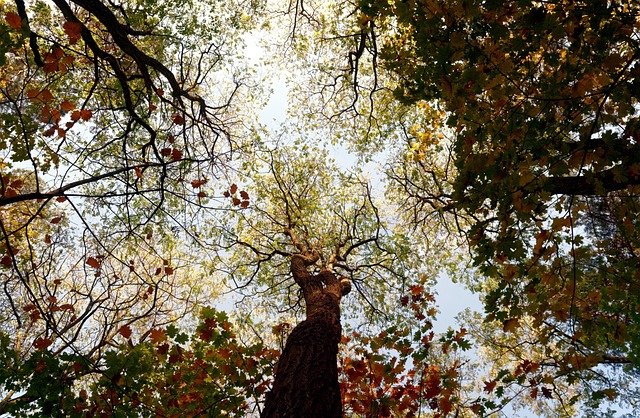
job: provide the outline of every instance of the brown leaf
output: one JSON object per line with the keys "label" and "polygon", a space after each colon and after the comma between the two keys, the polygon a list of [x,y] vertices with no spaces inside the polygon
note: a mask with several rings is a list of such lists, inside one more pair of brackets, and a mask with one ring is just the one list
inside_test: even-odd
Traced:
{"label": "brown leaf", "polygon": [[10,26],[14,29],[17,30],[21,30],[22,28],[22,22],[20,16],[15,13],[11,12],[7,12],[5,16],[5,19]]}
{"label": "brown leaf", "polygon": [[67,21],[63,24],[63,28],[69,39],[71,45],[75,44],[81,37],[81,33],[82,25],[77,22],[73,22]]}
{"label": "brown leaf", "polygon": [[64,111],[67,112],[71,111],[75,109],[75,104],[72,102],[68,100],[64,100],[61,104],[60,108]]}
{"label": "brown leaf", "polygon": [[52,344],[53,343],[52,339],[39,337],[33,343],[34,348],[38,350],[44,350]]}
{"label": "brown leaf", "polygon": [[132,332],[131,328],[127,325],[122,325],[124,326],[121,326],[118,332],[120,335],[126,339],[129,339],[131,336]]}
{"label": "brown leaf", "polygon": [[53,224],[57,224],[61,222],[62,218],[63,217],[57,216],[59,217],[55,217],[50,220],[51,223]]}
{"label": "brown leaf", "polygon": [[510,318],[512,319],[505,320],[503,323],[503,331],[506,332],[515,332],[519,325],[519,319],[517,318]]}
{"label": "brown leaf", "polygon": [[93,257],[89,257],[86,261],[86,264],[93,268],[98,269],[101,267],[101,264],[97,259]]}
{"label": "brown leaf", "polygon": [[173,148],[171,152],[171,158],[172,160],[177,161],[181,160],[183,157],[183,153],[181,150],[174,148]]}

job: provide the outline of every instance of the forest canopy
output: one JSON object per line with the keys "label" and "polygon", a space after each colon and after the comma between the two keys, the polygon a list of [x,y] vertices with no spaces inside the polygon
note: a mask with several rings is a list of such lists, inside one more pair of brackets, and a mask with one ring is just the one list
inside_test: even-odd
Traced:
{"label": "forest canopy", "polygon": [[[0,416],[143,417],[222,416],[305,416],[310,407],[318,417],[632,416],[640,405],[640,259],[639,145],[640,3],[633,1],[542,2],[451,0],[363,1],[161,0],[14,0],[0,4]],[[435,292],[453,280],[483,301],[482,313],[459,304],[459,295]],[[456,305],[457,319],[438,316],[438,305]],[[279,120],[271,113],[275,102],[287,102]]]}

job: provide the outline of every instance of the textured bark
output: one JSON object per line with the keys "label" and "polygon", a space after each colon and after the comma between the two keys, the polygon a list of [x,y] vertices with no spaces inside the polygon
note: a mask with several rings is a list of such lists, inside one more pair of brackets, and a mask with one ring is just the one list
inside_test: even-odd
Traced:
{"label": "textured bark", "polygon": [[306,319],[297,325],[289,336],[278,364],[273,388],[267,396],[261,418],[337,418],[342,416],[342,406],[340,390],[338,381],[337,360],[338,345],[341,337],[340,312],[340,299],[344,291],[342,285],[332,271],[324,270],[315,276],[308,273],[307,267],[317,261],[317,256],[293,255],[291,261],[291,268],[295,281],[301,286],[306,304]]}

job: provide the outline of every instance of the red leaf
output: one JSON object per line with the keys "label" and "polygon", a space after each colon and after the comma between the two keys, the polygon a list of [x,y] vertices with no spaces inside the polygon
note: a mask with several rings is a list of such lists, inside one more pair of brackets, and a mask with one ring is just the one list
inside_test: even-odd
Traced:
{"label": "red leaf", "polygon": [[93,257],[89,257],[86,261],[86,264],[96,269],[99,269],[101,266],[100,262],[97,259]]}
{"label": "red leaf", "polygon": [[55,217],[50,220],[51,223],[53,224],[57,224],[61,222],[62,218],[63,217],[57,216],[59,217]]}
{"label": "red leaf", "polygon": [[171,151],[171,159],[175,161],[178,161],[182,159],[183,158],[183,154],[181,150],[174,148]]}
{"label": "red leaf", "polygon": [[12,258],[8,255],[4,255],[0,260],[0,264],[6,266],[11,266],[13,262]]}
{"label": "red leaf", "polygon": [[192,188],[198,188],[207,183],[208,180],[205,178],[201,179],[199,179],[193,180],[191,182]]}
{"label": "red leaf", "polygon": [[142,179],[142,171],[139,167],[135,167],[134,169],[135,173],[138,178],[138,179]]}
{"label": "red leaf", "polygon": [[237,191],[238,186],[236,184],[232,184],[230,188],[230,192],[231,194],[235,194]]}
{"label": "red leaf", "polygon": [[149,106],[149,110],[152,111],[156,110],[157,108],[157,106],[153,104],[150,104]]}
{"label": "red leaf", "polygon": [[223,196],[228,198],[229,196],[230,198],[230,194],[229,191],[224,191],[223,194]]}
{"label": "red leaf", "polygon": [[240,204],[240,205],[242,208],[246,208],[249,206],[250,202],[247,200],[243,200]]}
{"label": "red leaf", "polygon": [[82,25],[77,22],[73,22],[67,21],[63,24],[63,28],[68,37],[71,45],[75,44],[81,37],[81,33]]}
{"label": "red leaf", "polygon": [[132,333],[132,332],[131,328],[127,325],[122,325],[124,326],[121,326],[118,332],[120,335],[126,339],[129,339]]}
{"label": "red leaf", "polygon": [[233,205],[237,205],[236,206],[241,204],[241,203],[240,199],[234,197],[232,200]]}
{"label": "red leaf", "polygon": [[494,389],[498,383],[494,380],[490,381],[488,381],[484,382],[485,388],[484,386],[484,391],[488,393],[491,393]]}
{"label": "red leaf", "polygon": [[66,201],[67,200],[66,196],[60,196],[56,198],[56,201],[61,203]]}
{"label": "red leaf", "polygon": [[5,19],[10,26],[14,29],[16,30],[20,30],[22,29],[22,25],[21,18],[16,14],[12,12],[7,12],[5,16]]}
{"label": "red leaf", "polygon": [[72,102],[68,100],[64,100],[61,104],[61,109],[66,112],[67,112],[71,111],[75,109],[75,104]]}
{"label": "red leaf", "polygon": [[243,200],[249,200],[249,196],[247,192],[243,190],[243,191],[240,192],[240,195]]}
{"label": "red leaf", "polygon": [[52,339],[39,337],[33,343],[34,348],[38,350],[43,350],[45,349],[51,345],[53,341],[51,340]]}
{"label": "red leaf", "polygon": [[168,275],[172,275],[174,273],[174,269],[171,267],[165,267],[165,274]]}
{"label": "red leaf", "polygon": [[156,88],[156,92],[159,96],[163,96],[165,92],[164,91],[162,88],[158,88],[157,90]]}
{"label": "red leaf", "polygon": [[176,113],[174,114],[173,115],[173,122],[177,125],[183,125],[185,121],[185,119],[180,115]]}
{"label": "red leaf", "polygon": [[200,191],[197,195],[198,198],[204,198],[206,197],[206,193],[201,191],[201,193]]}
{"label": "red leaf", "polygon": [[84,109],[80,111],[81,116],[84,121],[88,121],[92,116],[92,111],[87,109]]}
{"label": "red leaf", "polygon": [[81,112],[80,110],[77,110],[73,111],[70,117],[73,122],[78,121],[81,117]]}

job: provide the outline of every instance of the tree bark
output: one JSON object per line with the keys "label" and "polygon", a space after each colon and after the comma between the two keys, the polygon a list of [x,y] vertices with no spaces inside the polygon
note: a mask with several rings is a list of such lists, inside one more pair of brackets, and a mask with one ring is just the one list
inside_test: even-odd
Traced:
{"label": "tree bark", "polygon": [[340,299],[345,291],[341,283],[331,270],[323,270],[314,276],[309,273],[307,267],[315,263],[318,259],[317,255],[304,255],[296,254],[291,257],[291,270],[294,278],[303,291],[303,296],[306,303],[306,319],[297,325],[290,334],[278,363],[275,380],[271,391],[267,395],[264,409],[261,418],[335,418],[342,417],[342,400],[338,381],[337,360],[338,345],[341,337],[340,312]]}

